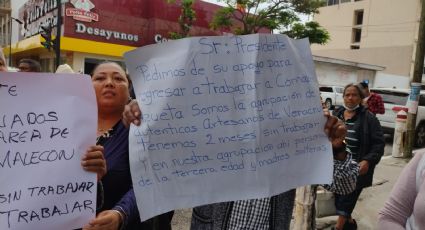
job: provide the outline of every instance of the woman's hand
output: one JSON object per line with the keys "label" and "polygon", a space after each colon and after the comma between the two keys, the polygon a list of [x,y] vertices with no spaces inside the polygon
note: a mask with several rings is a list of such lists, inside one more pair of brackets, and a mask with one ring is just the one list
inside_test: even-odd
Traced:
{"label": "woman's hand", "polygon": [[104,175],[106,174],[107,170],[106,165],[106,161],[103,153],[104,149],[102,146],[96,145],[98,146],[92,146],[88,148],[86,152],[83,156],[81,160],[81,165],[85,171],[93,172],[97,174],[97,180],[101,180]]}
{"label": "woman's hand", "polygon": [[336,148],[340,147],[341,144],[345,139],[347,131],[345,124],[340,120],[336,117],[330,115],[329,111],[324,111],[324,115],[327,119],[324,129],[326,134],[331,142],[333,147]]}
{"label": "woman's hand", "polygon": [[138,126],[141,124],[141,111],[137,102],[137,100],[133,99],[131,102],[126,105],[122,116],[123,117],[122,120],[125,126],[128,127],[132,123]]}
{"label": "woman's hand", "polygon": [[90,221],[88,224],[83,227],[83,230],[118,230],[123,221],[122,218],[118,212],[114,210],[107,210],[100,212],[95,219]]}

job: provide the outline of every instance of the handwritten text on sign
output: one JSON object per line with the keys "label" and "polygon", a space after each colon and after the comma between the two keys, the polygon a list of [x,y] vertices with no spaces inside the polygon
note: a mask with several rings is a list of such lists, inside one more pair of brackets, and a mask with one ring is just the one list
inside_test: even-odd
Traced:
{"label": "handwritten text on sign", "polygon": [[0,229],[73,229],[80,228],[96,215],[96,176],[83,171],[80,164],[81,156],[89,146],[94,144],[96,125],[96,104],[93,87],[88,76],[67,75],[9,73],[2,73],[0,79],[0,134]]}
{"label": "handwritten text on sign", "polygon": [[256,35],[246,36],[198,37],[169,42],[165,44],[144,47],[126,54],[125,58],[135,86],[137,100],[141,106],[143,123],[140,127],[132,127],[130,133],[130,157],[133,182],[141,217],[145,219],[169,210],[225,201],[265,197],[278,194],[295,187],[307,184],[330,183],[332,168],[330,145],[324,132],[324,120],[312,58],[307,40],[292,40],[282,35]]}

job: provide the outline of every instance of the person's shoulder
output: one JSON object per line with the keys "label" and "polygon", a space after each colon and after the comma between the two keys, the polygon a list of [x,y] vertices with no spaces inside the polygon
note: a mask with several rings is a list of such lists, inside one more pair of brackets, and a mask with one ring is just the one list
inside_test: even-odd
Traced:
{"label": "person's shoulder", "polygon": [[419,149],[414,151],[414,156],[411,161],[415,161],[420,162],[418,161],[423,161],[425,165],[425,148],[421,149]]}
{"label": "person's shoulder", "polygon": [[374,98],[382,99],[382,96],[379,94],[372,92],[371,91],[371,96],[376,97]]}
{"label": "person's shoulder", "polygon": [[363,109],[362,109],[361,113],[363,113],[366,118],[369,123],[372,122],[380,124],[380,123],[378,119],[375,114],[370,111],[369,109],[365,108]]}

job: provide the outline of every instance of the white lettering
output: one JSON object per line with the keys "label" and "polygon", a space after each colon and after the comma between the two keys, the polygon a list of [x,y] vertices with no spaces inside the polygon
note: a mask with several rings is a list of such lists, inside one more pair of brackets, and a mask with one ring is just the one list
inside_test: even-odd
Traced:
{"label": "white lettering", "polygon": [[158,34],[157,33],[154,37],[154,41],[157,43],[163,43],[168,41],[168,40],[167,38],[163,38],[162,35]]}
{"label": "white lettering", "polygon": [[106,32],[107,34],[106,39],[109,40],[110,39],[112,35],[112,31],[107,30]]}
{"label": "white lettering", "polygon": [[92,27],[88,27],[87,30],[87,34],[92,35],[93,33],[93,28]]}
{"label": "white lettering", "polygon": [[76,30],[76,33],[85,33],[86,31],[86,26],[84,24],[80,23],[76,23],[76,28],[77,26]]}
{"label": "white lettering", "polygon": [[93,27],[89,27],[82,23],[76,23],[76,28],[75,32],[78,33],[85,33],[89,35],[101,36],[108,40],[112,38],[112,37],[116,39],[128,41],[132,41],[137,42],[139,39],[138,35],[123,33],[123,32],[107,30]]}

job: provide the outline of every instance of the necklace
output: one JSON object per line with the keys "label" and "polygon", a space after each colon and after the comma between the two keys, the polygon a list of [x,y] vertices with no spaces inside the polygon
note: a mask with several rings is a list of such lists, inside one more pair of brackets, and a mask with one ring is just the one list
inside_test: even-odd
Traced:
{"label": "necklace", "polygon": [[100,133],[106,133],[104,132],[111,130],[109,129],[99,128],[96,130]]}

